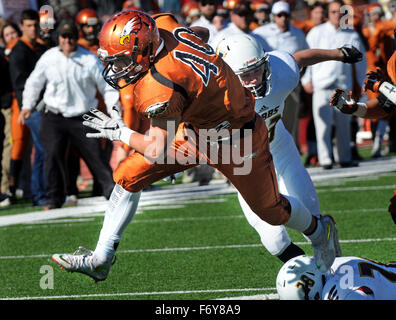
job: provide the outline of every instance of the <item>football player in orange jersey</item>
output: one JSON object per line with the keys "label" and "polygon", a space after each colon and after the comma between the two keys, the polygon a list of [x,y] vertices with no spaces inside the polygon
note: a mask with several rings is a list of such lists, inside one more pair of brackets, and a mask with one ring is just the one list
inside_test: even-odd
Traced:
{"label": "football player in orange jersey", "polygon": [[95,10],[87,8],[79,11],[75,18],[75,24],[79,30],[80,36],[78,40],[78,44],[83,47],[89,50],[96,55],[99,47],[98,40],[98,33],[100,29],[100,23],[99,18]]}
{"label": "football player in orange jersey", "polygon": [[[358,116],[363,118],[374,119],[388,119],[395,115],[396,101],[396,52],[395,50],[387,64],[387,76],[380,70],[367,72],[367,77],[364,89],[378,94],[378,97],[371,99],[364,103],[360,102],[356,103],[347,93],[340,89],[336,89],[331,100],[330,105],[338,108],[341,112]],[[396,224],[396,192],[390,200],[391,204],[388,209],[391,214],[393,220]],[[396,34],[396,29],[394,31]]]}
{"label": "football player in orange jersey", "polygon": [[151,119],[150,127],[145,135],[129,129],[122,120],[118,110],[115,106],[111,118],[95,109],[84,116],[84,125],[98,131],[87,133],[87,137],[107,139],[126,143],[137,151],[120,164],[113,174],[116,185],[110,198],[96,249],[92,251],[81,247],[73,254],[54,254],[51,259],[68,271],[84,273],[97,281],[105,280],[114,261],[115,253],[125,229],[135,214],[142,189],[154,182],[202,163],[206,163],[222,172],[235,186],[255,213],[262,219],[273,225],[284,225],[304,233],[312,243],[316,265],[319,270],[328,270],[335,258],[336,227],[334,221],[326,216],[319,219],[313,217],[300,201],[295,198],[279,194],[275,171],[269,147],[268,132],[263,118],[256,116],[254,109],[254,98],[251,92],[245,88],[229,66],[191,29],[181,26],[171,14],[160,14],[152,17],[140,11],[124,11],[111,17],[104,25],[100,33],[100,48],[97,55],[107,64],[102,74],[107,82],[120,90],[120,79],[124,80],[122,86],[134,91],[134,108],[139,114]]}
{"label": "football player in orange jersey", "polygon": [[341,112],[358,116],[363,118],[376,119],[384,119],[390,117],[394,111],[396,107],[396,51],[395,51],[388,62],[387,67],[387,75],[379,69],[376,71],[368,71],[364,89],[374,92],[379,94],[378,98],[371,99],[364,103],[362,102],[355,102],[347,93],[340,89],[336,89],[331,100],[330,105],[338,108]]}

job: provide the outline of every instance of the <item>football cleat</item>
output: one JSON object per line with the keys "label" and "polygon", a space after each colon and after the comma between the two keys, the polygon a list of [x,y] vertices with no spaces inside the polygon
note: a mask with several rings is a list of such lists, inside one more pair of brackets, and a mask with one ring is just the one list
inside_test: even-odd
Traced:
{"label": "football cleat", "polygon": [[328,271],[335,260],[336,252],[335,237],[336,239],[336,228],[334,219],[330,215],[325,215],[318,220],[318,223],[321,223],[324,233],[319,241],[312,244],[313,249],[314,253],[314,257],[318,270],[323,273]]}
{"label": "football cleat", "polygon": [[52,256],[52,260],[59,265],[60,265],[61,269],[64,269],[69,272],[78,272],[89,276],[94,279],[95,282],[107,280],[106,279],[112,265],[115,263],[116,257],[115,257],[109,262],[104,264],[98,265],[96,260],[93,255],[93,251],[92,251],[80,246],[73,254],[55,254]]}

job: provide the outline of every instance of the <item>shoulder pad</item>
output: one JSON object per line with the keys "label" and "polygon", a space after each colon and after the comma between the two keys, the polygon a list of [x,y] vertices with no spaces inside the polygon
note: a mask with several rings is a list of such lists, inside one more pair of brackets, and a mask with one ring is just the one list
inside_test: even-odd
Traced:
{"label": "shoulder pad", "polygon": [[173,14],[169,13],[158,13],[160,14],[156,14],[152,15],[152,17],[155,21],[156,20],[161,17],[165,17],[166,16],[171,18],[176,22],[178,22],[176,18]]}

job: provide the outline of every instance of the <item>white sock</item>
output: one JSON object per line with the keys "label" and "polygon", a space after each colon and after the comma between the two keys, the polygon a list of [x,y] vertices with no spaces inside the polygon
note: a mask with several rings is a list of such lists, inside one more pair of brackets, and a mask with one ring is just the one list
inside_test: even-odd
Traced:
{"label": "white sock", "polygon": [[110,197],[108,207],[106,210],[103,224],[95,252],[94,250],[94,255],[99,263],[108,261],[112,259],[114,255],[119,242],[125,229],[134,217],[138,204],[140,198],[141,192],[132,193],[123,189],[120,185],[116,184]]}
{"label": "white sock", "polygon": [[290,217],[288,221],[285,225],[287,227],[291,228],[300,232],[303,232],[308,229],[312,221],[313,217],[311,213],[309,211],[300,200],[291,196],[287,195],[282,195],[285,197],[289,200],[291,206],[291,210]]}
{"label": "white sock", "polygon": [[319,218],[315,220],[317,220],[317,226],[315,230],[314,230],[312,234],[308,235],[303,234],[303,235],[306,239],[310,240],[313,244],[322,242],[323,240],[324,232],[322,223],[321,223]]}

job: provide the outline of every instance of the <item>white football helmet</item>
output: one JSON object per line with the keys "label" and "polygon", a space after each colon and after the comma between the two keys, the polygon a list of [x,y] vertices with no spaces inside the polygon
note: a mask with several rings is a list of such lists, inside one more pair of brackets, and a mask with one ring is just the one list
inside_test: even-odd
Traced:
{"label": "white football helmet", "polygon": [[268,53],[264,51],[260,43],[253,37],[247,34],[239,34],[230,36],[221,40],[217,46],[216,53],[223,58],[224,61],[228,64],[243,83],[241,76],[254,70],[261,67],[262,71],[263,77],[261,82],[253,85],[243,85],[247,88],[254,94],[256,99],[262,98],[270,93],[271,89],[271,72]]}
{"label": "white football helmet", "polygon": [[276,281],[276,287],[281,301],[282,300],[321,300],[323,287],[326,279],[325,274],[320,272],[317,268],[313,257],[305,255],[301,255],[287,261],[282,267],[279,272]]}

